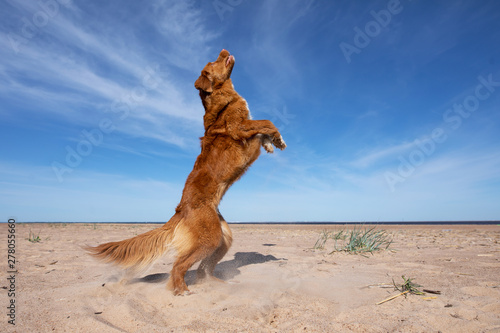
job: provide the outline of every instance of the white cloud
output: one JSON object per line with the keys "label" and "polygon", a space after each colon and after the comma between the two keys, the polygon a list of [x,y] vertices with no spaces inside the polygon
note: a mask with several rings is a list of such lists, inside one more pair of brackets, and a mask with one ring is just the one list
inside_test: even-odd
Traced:
{"label": "white cloud", "polygon": [[[161,48],[157,51],[164,52],[161,63],[156,53],[150,53],[147,40],[128,35],[122,32],[130,29],[125,22],[122,27],[106,25],[99,29],[100,22],[94,22],[97,26],[89,24],[79,8],[60,9],[43,30],[23,45],[20,53],[7,52],[0,65],[0,72],[5,74],[0,83],[2,94],[6,100],[19,101],[23,103],[37,104],[37,108],[27,111],[59,118],[78,126],[98,126],[99,120],[114,115],[108,112],[118,101],[133,101],[124,107],[132,109],[126,121],[117,126],[117,131],[132,136],[142,136],[184,147],[186,139],[191,141],[192,134],[200,131],[202,122],[202,107],[194,87],[190,84],[186,87],[184,78],[171,75],[171,70],[177,67],[190,68],[195,72],[201,71],[201,58],[206,59],[207,44],[214,38],[204,26],[202,13],[187,2],[158,1],[155,6],[156,15],[147,12],[148,8],[144,6],[145,20],[156,19],[163,35],[167,26],[172,28],[164,36],[166,44],[171,43],[171,48]],[[145,89],[144,81],[152,76],[157,82],[153,89]],[[20,6],[27,14],[40,9],[32,5],[27,9]],[[191,40],[194,44],[177,47],[187,40]],[[9,113],[8,117],[14,118],[20,116]]]}

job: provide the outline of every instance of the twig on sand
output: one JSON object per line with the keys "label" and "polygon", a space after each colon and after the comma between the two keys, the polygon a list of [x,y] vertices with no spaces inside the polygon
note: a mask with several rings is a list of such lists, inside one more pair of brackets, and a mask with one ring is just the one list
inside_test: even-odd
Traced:
{"label": "twig on sand", "polygon": [[405,290],[407,291],[402,292],[399,294],[393,296],[377,303],[375,304],[378,305],[379,305],[394,299],[405,294],[410,292],[410,290]]}
{"label": "twig on sand", "polygon": [[[418,295],[425,295],[425,291],[424,293],[416,288],[421,287],[421,286],[413,282],[411,278],[407,278],[403,275],[402,277],[403,281],[403,285],[398,285],[394,282],[394,278],[393,281],[393,285],[395,289],[396,290],[400,291],[400,293],[396,295],[377,303],[376,305],[379,305],[403,295],[407,294],[408,293]],[[430,290],[430,292],[436,294],[440,294],[440,292],[438,291],[434,291]]]}
{"label": "twig on sand", "polygon": [[441,293],[441,291],[433,290],[425,289],[421,290],[426,293],[436,294],[440,295]]}

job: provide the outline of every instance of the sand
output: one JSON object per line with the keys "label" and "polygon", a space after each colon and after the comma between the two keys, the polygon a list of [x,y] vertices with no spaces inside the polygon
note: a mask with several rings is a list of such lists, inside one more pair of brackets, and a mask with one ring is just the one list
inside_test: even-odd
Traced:
{"label": "sand", "polygon": [[[187,282],[193,294],[188,296],[174,296],[164,288],[174,257],[166,256],[141,275],[124,284],[122,271],[116,267],[98,262],[84,253],[81,246],[128,238],[154,228],[159,225],[100,224],[16,224],[16,301],[15,326],[8,324],[8,282],[6,246],[2,246],[1,299],[2,313],[0,327],[1,332],[500,332],[500,225],[468,226],[446,225],[422,226],[377,226],[377,230],[385,230],[392,235],[394,242],[387,250],[365,256],[342,253],[330,253],[334,243],[327,243],[325,250],[313,250],[321,229],[340,230],[343,226],[275,225],[232,225],[234,240],[233,247],[217,267],[216,274],[227,283],[194,284],[194,268],[187,274]],[[425,289],[440,291],[440,295],[431,294],[402,296],[380,305],[375,304],[397,293],[389,284],[403,281],[401,275],[411,278]],[[42,239],[37,243],[28,242],[30,229]],[[7,238],[7,224],[2,224],[0,234],[3,245]]]}

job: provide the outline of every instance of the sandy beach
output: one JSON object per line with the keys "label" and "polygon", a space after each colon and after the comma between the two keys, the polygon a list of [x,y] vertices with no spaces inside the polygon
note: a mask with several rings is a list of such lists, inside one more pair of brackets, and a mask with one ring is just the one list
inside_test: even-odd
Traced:
{"label": "sandy beach", "polygon": [[[1,224],[2,253],[1,292],[2,317],[0,331],[15,332],[500,332],[500,225],[389,225],[377,226],[375,230],[386,230],[394,240],[389,249],[365,256],[333,251],[333,241],[329,241],[322,250],[312,249],[322,230],[342,230],[353,226],[295,225],[230,225],[234,239],[232,248],[217,267],[215,274],[227,283],[194,284],[196,264],[188,273],[186,280],[193,295],[176,297],[164,288],[173,262],[173,256],[166,256],[141,275],[123,281],[124,273],[117,267],[96,261],[85,253],[80,247],[128,238],[160,226],[141,224],[24,224],[16,223],[15,326],[8,323],[7,308],[10,304],[7,262],[7,224]],[[398,293],[392,286],[392,281],[401,282],[403,275],[426,289],[441,293],[401,296],[380,305],[375,304]],[[39,242],[28,242],[30,231],[41,238]]]}

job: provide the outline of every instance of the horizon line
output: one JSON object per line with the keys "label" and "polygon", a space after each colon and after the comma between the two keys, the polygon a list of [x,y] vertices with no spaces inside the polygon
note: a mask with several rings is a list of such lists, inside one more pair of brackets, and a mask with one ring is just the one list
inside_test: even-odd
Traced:
{"label": "horizon line", "polygon": [[[262,222],[240,222],[236,221],[232,222],[227,221],[228,224],[253,224],[282,225],[340,225],[344,224],[367,225],[381,225],[385,224],[400,225],[426,225],[430,224],[435,225],[493,225],[500,225],[500,220],[472,220],[450,221],[446,221],[441,221],[367,221],[363,222],[355,221],[297,221],[293,222],[287,221],[276,222],[278,221]],[[90,222],[82,221],[78,222],[52,221],[51,222],[45,221],[29,221],[21,222],[17,221],[14,223],[53,223],[57,224],[62,223],[97,224],[164,224],[168,222],[153,221],[141,222],[128,222],[122,221],[108,222],[104,221],[96,222]],[[1,223],[10,223],[8,222],[0,222]]]}

